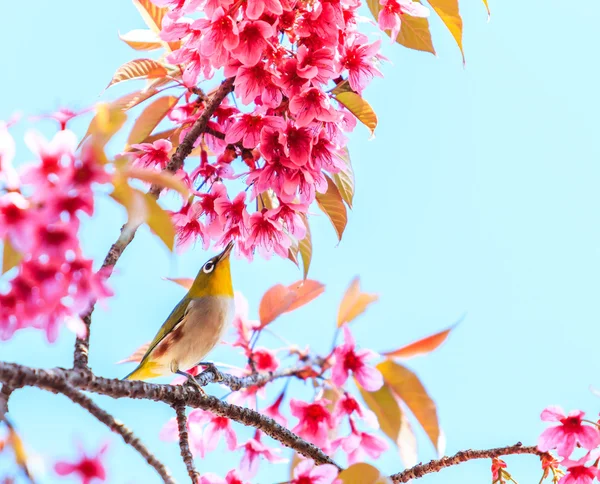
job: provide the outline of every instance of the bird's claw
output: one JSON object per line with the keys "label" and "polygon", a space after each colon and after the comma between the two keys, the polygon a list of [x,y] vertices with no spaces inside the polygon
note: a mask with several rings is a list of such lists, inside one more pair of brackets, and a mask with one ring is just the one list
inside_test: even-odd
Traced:
{"label": "bird's claw", "polygon": [[209,371],[213,373],[214,377],[214,382],[217,383],[224,381],[224,377],[222,373],[218,370],[215,364],[211,362],[201,362],[198,364],[207,368],[203,371]]}

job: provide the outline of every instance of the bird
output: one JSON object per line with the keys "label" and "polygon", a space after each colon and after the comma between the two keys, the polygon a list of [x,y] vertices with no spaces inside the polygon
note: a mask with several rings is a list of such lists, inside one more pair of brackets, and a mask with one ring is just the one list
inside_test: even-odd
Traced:
{"label": "bird", "polygon": [[188,292],[175,307],[169,315],[150,344],[139,364],[133,371],[123,378],[123,380],[146,380],[171,374],[178,374],[184,376],[203,393],[202,389],[194,377],[186,371],[200,364],[210,366],[218,380],[220,375],[212,363],[201,362],[203,358],[218,344],[234,316],[234,296],[229,257],[234,244],[232,240],[221,253],[209,259],[200,269]]}

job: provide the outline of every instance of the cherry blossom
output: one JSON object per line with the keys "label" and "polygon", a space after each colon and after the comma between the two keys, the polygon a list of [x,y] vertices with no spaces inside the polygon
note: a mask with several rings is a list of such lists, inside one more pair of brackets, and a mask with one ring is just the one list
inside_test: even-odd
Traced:
{"label": "cherry blossom", "polygon": [[541,419],[545,421],[560,422],[560,425],[548,428],[541,434],[538,443],[538,448],[542,451],[547,451],[553,449],[557,449],[558,454],[563,457],[569,457],[577,444],[589,450],[595,449],[600,443],[600,433],[595,425],[589,425],[582,422],[583,417],[585,413],[579,410],[575,410],[566,415],[560,406],[549,406],[541,413]]}
{"label": "cherry blossom", "polygon": [[261,433],[258,429],[253,437],[246,442],[238,447],[244,449],[244,454],[240,463],[240,471],[243,478],[250,479],[254,477],[258,471],[259,461],[261,457],[272,463],[284,463],[288,460],[279,456],[280,449],[272,449],[268,447],[261,442]]}
{"label": "cherry blossom", "polygon": [[303,460],[293,469],[293,478],[290,482],[290,484],[332,484],[336,482],[338,470],[334,465],[328,464],[324,464],[316,467],[314,461],[310,460]]}
{"label": "cherry blossom", "polygon": [[347,453],[349,465],[363,461],[365,454],[374,459],[378,459],[389,447],[387,443],[382,439],[373,434],[357,430],[353,421],[350,419],[351,432],[348,436],[336,438],[332,443],[332,447],[334,450],[340,447]]}
{"label": "cherry blossom", "polygon": [[88,456],[80,446],[79,451],[80,456],[78,461],[74,462],[62,461],[55,462],[54,469],[59,476],[66,476],[72,474],[76,474],[80,479],[82,484],[91,484],[96,481],[106,481],[106,471],[102,459],[109,445],[103,444],[94,456]]}
{"label": "cherry blossom", "polygon": [[329,448],[328,433],[334,427],[334,422],[331,414],[326,405],[330,402],[324,398],[311,403],[304,402],[296,399],[291,399],[290,404],[291,413],[299,419],[298,424],[291,430],[295,433],[312,443],[324,449]]}
{"label": "cherry blossom", "polygon": [[595,478],[599,477],[600,471],[593,462],[591,466],[587,467],[584,465],[589,461],[595,461],[598,457],[598,452],[592,452],[585,455],[577,460],[564,459],[560,464],[567,469],[566,474],[560,479],[559,484],[592,484]]}

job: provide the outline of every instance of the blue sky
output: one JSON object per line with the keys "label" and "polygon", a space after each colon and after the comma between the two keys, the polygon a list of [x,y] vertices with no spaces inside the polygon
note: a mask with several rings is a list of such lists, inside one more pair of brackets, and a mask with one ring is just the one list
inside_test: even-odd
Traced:
{"label": "blue sky", "polygon": [[[380,293],[380,299],[353,327],[358,343],[377,350],[392,349],[445,327],[467,312],[466,318],[439,352],[407,363],[417,372],[437,404],[449,454],[462,449],[534,443],[542,427],[538,414],[549,403],[596,412],[598,403],[588,386],[600,384],[597,342],[599,337],[600,203],[597,128],[599,70],[596,63],[598,2],[578,2],[578,16],[565,12],[564,1],[491,2],[492,18],[489,24],[481,2],[464,2],[466,68],[452,39],[437,19],[431,20],[438,56],[410,51],[384,41],[383,52],[392,62],[384,66],[385,79],[375,81],[365,94],[380,118],[375,140],[359,125],[349,143],[357,179],[357,192],[348,227],[340,245],[324,217],[312,218],[315,253],[310,276],[328,285],[324,297],[278,321],[272,328],[291,341],[325,351],[334,330],[337,305],[351,278],[360,274],[365,291]],[[117,32],[144,27],[135,9],[127,2],[112,0],[100,4],[36,1],[7,3],[0,18],[4,73],[0,78],[0,120],[19,110],[30,116],[65,106],[82,108],[97,100],[117,66],[139,55],[117,39]],[[96,310],[92,329],[91,366],[100,375],[119,378],[130,369],[114,364],[150,338],[184,292],[162,276],[192,276],[207,257],[199,248],[174,259],[144,228],[119,262],[112,284],[117,294],[106,311]],[[29,447],[51,460],[72,457],[77,437],[91,450],[110,438],[109,483],[159,482],[151,469],[130,449],[67,399],[35,390],[23,390],[11,398],[11,414]],[[160,443],[156,435],[173,410],[154,403],[97,398],[98,403],[129,425],[167,464],[179,481],[187,479],[175,444]],[[48,345],[41,333],[23,332],[0,346],[0,359],[38,366],[70,366],[73,339],[66,331],[55,345]],[[275,283],[291,283],[302,276],[290,262],[276,259],[251,263],[233,261],[234,285],[248,297],[254,315],[262,292]],[[88,254],[101,261],[125,217],[110,199],[99,199],[97,218],[84,224],[84,245]],[[472,463],[425,478],[420,482],[475,483],[489,478],[489,461]],[[508,459],[509,468],[520,482],[538,482],[539,466],[536,457],[521,456]],[[222,450],[197,463],[200,470],[225,473],[232,461]],[[286,479],[287,466],[264,466],[255,482],[277,482]],[[378,464],[386,474],[403,468],[396,454],[390,451]],[[430,444],[419,434],[419,459],[425,461],[435,456]],[[237,363],[240,358],[225,347],[214,353],[215,360]],[[33,159],[20,141],[18,159],[23,162]],[[105,94],[107,100],[136,86],[132,84]],[[50,135],[55,127],[44,121],[36,127]],[[12,132],[22,140],[23,122]],[[50,471],[40,482],[56,482]],[[82,133],[84,122],[72,126]],[[309,394],[298,385],[299,395]]]}

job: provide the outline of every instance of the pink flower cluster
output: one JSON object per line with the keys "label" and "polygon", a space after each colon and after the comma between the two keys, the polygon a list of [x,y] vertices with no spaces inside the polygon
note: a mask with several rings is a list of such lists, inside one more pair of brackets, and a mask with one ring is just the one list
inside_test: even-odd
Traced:
{"label": "pink flower cluster", "polygon": [[9,282],[9,288],[0,294],[0,338],[7,339],[17,330],[26,327],[44,328],[50,341],[56,338],[60,323],[64,321],[81,336],[86,329],[81,320],[71,316],[86,311],[92,302],[112,294],[106,286],[103,272],[93,272],[92,261],[83,256],[78,240],[79,218],[82,213],[92,215],[94,208],[92,184],[109,181],[109,176],[97,161],[92,146],[85,145],[79,154],[75,154],[77,139],[71,131],[65,129],[58,132],[50,142],[35,132],[28,133],[25,138],[27,145],[38,159],[37,163],[27,165],[18,173],[12,164],[15,153],[15,144],[5,124],[0,123],[0,207],[0,238],[23,257],[17,272]]}
{"label": "pink flower cluster", "polygon": [[[265,258],[274,252],[285,258],[294,243],[305,238],[306,228],[303,219],[317,192],[325,193],[328,187],[327,176],[338,172],[345,166],[341,156],[347,141],[344,131],[352,131],[357,119],[335,97],[330,90],[345,79],[353,91],[360,94],[375,76],[382,76],[376,64],[383,58],[378,54],[380,41],[369,43],[367,37],[358,31],[360,0],[184,0],[152,0],[156,5],[170,9],[162,23],[161,39],[170,42],[179,42],[181,47],[167,55],[167,63],[183,66],[182,80],[186,87],[193,89],[200,80],[210,79],[221,70],[226,78],[234,78],[234,94],[243,106],[238,108],[223,102],[209,122],[198,167],[184,176],[190,185],[200,185],[206,191],[194,191],[196,198],[187,202],[173,217],[181,247],[199,239],[206,248],[212,240],[219,247],[236,238],[238,253],[250,259],[257,249]],[[399,28],[401,15],[426,15],[427,9],[408,0],[381,0],[383,7],[380,25],[384,28]],[[164,168],[172,144],[165,139],[135,146],[134,163],[147,167]],[[168,118],[182,127],[181,140],[203,111],[188,93],[187,103],[172,110]],[[231,196],[220,180],[243,177],[249,189]],[[235,172],[231,162],[241,157],[241,171]],[[249,204],[259,198],[259,210],[248,210]]]}
{"label": "pink flower cluster", "polygon": [[[552,422],[558,422],[558,425],[545,429],[540,436],[538,443],[538,449],[544,453],[554,449],[563,460],[547,459],[544,466],[544,475],[547,475],[550,469],[556,474],[559,465],[566,468],[566,473],[559,479],[559,484],[592,484],[595,478],[600,478],[600,471],[597,466],[600,455],[600,432],[597,423],[584,420],[585,412],[578,410],[573,411],[567,414],[558,406],[550,406],[543,411],[541,415],[542,420]],[[578,459],[573,459],[572,454],[576,448],[582,448],[588,451]]]}

